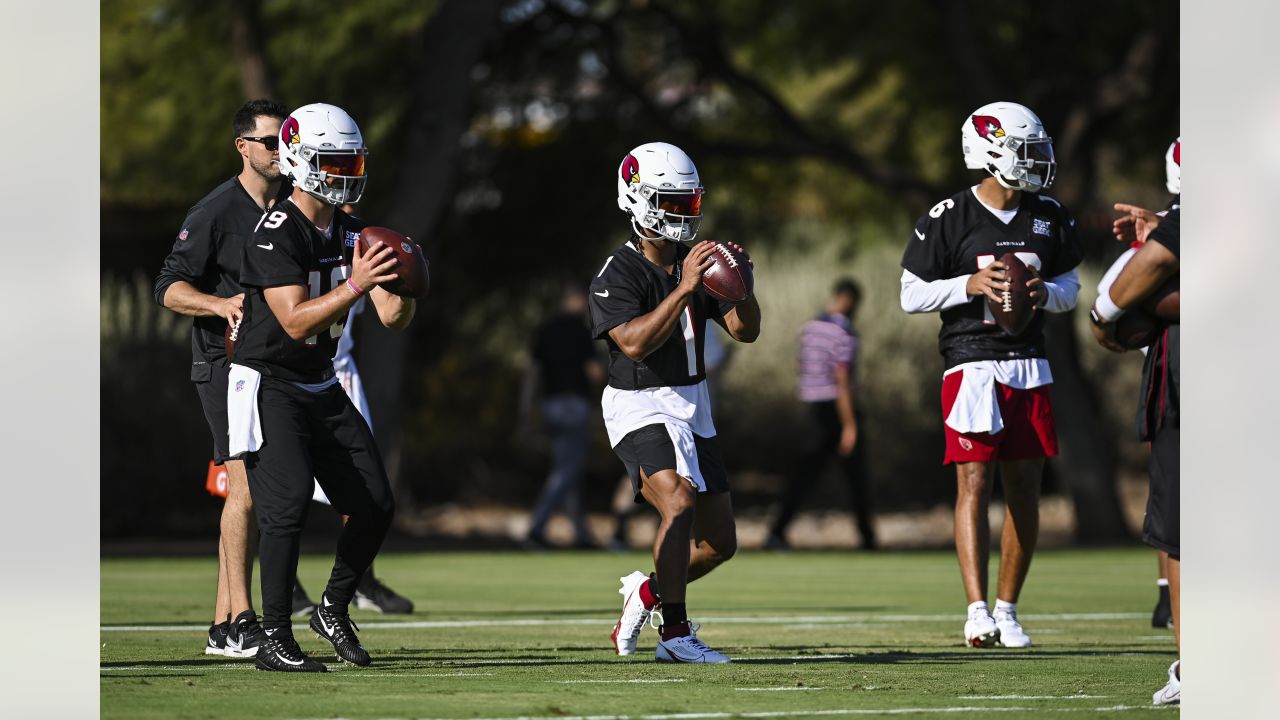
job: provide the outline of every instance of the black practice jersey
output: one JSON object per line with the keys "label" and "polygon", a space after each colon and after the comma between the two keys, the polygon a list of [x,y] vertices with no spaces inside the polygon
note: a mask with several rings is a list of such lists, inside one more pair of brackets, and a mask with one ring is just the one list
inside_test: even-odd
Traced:
{"label": "black practice jersey", "polygon": [[[264,214],[263,210],[242,186],[237,178],[233,177],[220,185],[190,209],[170,253],[166,258],[154,285],[154,298],[162,306],[167,289],[176,281],[186,281],[201,292],[221,297],[231,297],[243,291],[239,282],[241,264],[245,243]],[[192,335],[192,380],[207,380],[210,363],[222,363],[225,359],[224,332],[227,324],[221,316],[194,317]],[[292,190],[287,181],[283,185],[282,194]]]}
{"label": "black practice jersey", "polygon": [[328,237],[313,225],[292,200],[285,200],[265,216],[245,247],[240,280],[245,289],[244,319],[237,337],[234,362],[254,368],[266,375],[297,382],[316,383],[334,376],[332,361],[347,317],[344,313],[332,326],[298,342],[287,334],[267,304],[263,289],[286,285],[302,285],[307,290],[307,300],[319,297],[345,282],[350,272],[350,261],[358,235],[365,223],[336,209],[331,233]]}
{"label": "black practice jersey", "polygon": [[616,326],[653,311],[678,286],[681,266],[691,248],[678,244],[673,274],[651,262],[629,243],[612,253],[590,285],[590,309],[593,337],[606,340],[609,356],[609,386],[623,390],[694,385],[705,379],[704,352],[705,325],[709,318],[721,317],[734,306],[729,303],[721,303],[709,297],[701,287],[691,298],[670,336],[663,345],[639,362],[629,359],[607,333]]}
{"label": "black practice jersey", "polygon": [[[1074,218],[1059,202],[1045,195],[1022,193],[1018,210],[1012,221],[1006,225],[980,202],[969,188],[939,203],[918,220],[902,260],[903,268],[927,282],[973,274],[1007,252],[1014,252],[1028,265],[1036,268],[1046,280],[1073,270],[1084,257]],[[1011,335],[994,322],[983,296],[977,296],[965,304],[943,310],[939,345],[947,368],[971,361],[1045,357],[1043,332],[1044,314],[1040,311],[1019,335]]]}

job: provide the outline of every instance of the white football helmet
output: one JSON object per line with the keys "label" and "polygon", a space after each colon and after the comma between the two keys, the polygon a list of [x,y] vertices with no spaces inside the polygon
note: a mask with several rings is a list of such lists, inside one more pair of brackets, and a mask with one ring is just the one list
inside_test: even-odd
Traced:
{"label": "white football helmet", "polygon": [[331,104],[313,103],[294,110],[280,127],[279,164],[284,175],[288,176],[296,187],[333,205],[359,202],[366,184],[365,165],[367,150],[357,123],[343,110]]}
{"label": "white football helmet", "polygon": [[986,169],[1004,188],[1032,192],[1037,192],[1050,186],[1055,176],[1056,166],[1051,139],[1045,131],[1040,119],[1027,107],[1013,102],[995,102],[980,107],[967,117],[962,126],[962,147],[967,169]]}
{"label": "white football helmet", "polygon": [[692,242],[695,238],[702,219],[701,202],[704,189],[695,166],[686,153],[674,145],[660,142],[641,144],[627,154],[618,169],[618,206],[630,217],[634,232],[644,238],[641,228],[657,233],[661,239],[679,242]]}
{"label": "white football helmet", "polygon": [[1180,195],[1180,137],[1178,137],[1169,147],[1166,153],[1166,170],[1167,188],[1169,192],[1176,195]]}

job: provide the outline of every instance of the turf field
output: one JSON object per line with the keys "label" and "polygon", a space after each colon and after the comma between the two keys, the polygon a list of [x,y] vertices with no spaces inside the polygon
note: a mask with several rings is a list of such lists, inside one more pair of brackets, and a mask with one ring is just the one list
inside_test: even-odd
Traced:
{"label": "turf field", "polygon": [[[699,637],[736,659],[726,666],[674,666],[652,662],[655,631],[645,628],[638,656],[618,659],[607,641],[620,604],[617,577],[650,564],[645,553],[444,553],[387,555],[378,559],[379,576],[419,605],[416,615],[388,617],[361,610],[353,613],[375,665],[361,670],[335,663],[328,647],[299,625],[294,629],[304,650],[331,664],[328,675],[290,675],[256,672],[251,661],[202,655],[216,565],[207,559],[103,559],[101,570],[101,709],[103,718],[553,718],[601,716],[678,720],[731,717],[780,718],[944,714],[970,717],[1119,716],[1178,712],[1150,707],[1150,694],[1161,686],[1174,655],[1173,633],[1148,626],[1154,599],[1154,555],[1146,549],[1047,551],[1038,555],[1019,612],[1036,646],[1029,650],[975,650],[962,646],[963,603],[954,556],[948,552],[742,554],[690,588],[690,615],[704,625]],[[305,555],[300,573],[304,585],[318,596],[328,569],[324,558]]]}

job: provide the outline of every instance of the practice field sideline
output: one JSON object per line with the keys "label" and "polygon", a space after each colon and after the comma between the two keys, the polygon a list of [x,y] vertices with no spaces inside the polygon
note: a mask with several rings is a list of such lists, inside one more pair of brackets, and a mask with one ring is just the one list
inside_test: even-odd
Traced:
{"label": "practice field sideline", "polygon": [[[645,629],[637,658],[617,658],[609,648],[608,636],[619,606],[617,577],[651,564],[646,553],[435,553],[386,555],[377,561],[379,576],[415,601],[420,611],[409,617],[353,612],[375,664],[366,670],[339,665],[301,624],[294,629],[304,649],[331,666],[328,675],[293,676],[256,672],[248,661],[202,655],[216,565],[213,559],[103,559],[101,571],[101,708],[105,718],[550,718],[587,720],[848,717],[952,714],[1009,717],[1142,715],[1176,710],[1148,705],[1174,657],[1173,633],[1148,626],[1155,595],[1153,553],[1138,548],[1050,551],[1038,555],[1019,612],[1036,645],[1031,651],[966,649],[961,640],[964,604],[951,552],[743,554],[690,588],[690,614],[704,626],[699,636],[736,660],[728,666],[674,666],[652,662],[655,630]],[[325,557],[303,556],[302,582],[318,596],[328,567]]]}

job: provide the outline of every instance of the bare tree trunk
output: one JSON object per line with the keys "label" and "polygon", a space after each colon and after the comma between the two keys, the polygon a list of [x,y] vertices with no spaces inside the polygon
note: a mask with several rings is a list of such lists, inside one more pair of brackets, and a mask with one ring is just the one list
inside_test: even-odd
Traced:
{"label": "bare tree trunk", "polygon": [[[460,139],[470,124],[472,101],[472,71],[498,27],[498,12],[505,0],[446,0],[424,29],[416,83],[406,131],[408,141],[394,195],[382,222],[418,240],[430,259],[439,245],[435,234],[452,200],[460,160]],[[378,326],[376,313],[366,312],[360,320],[359,366],[364,377],[377,438],[400,506],[407,510],[413,507],[401,471],[403,392],[408,336],[403,332],[388,332]],[[426,314],[419,308],[419,318]]]}
{"label": "bare tree trunk", "polygon": [[274,88],[265,55],[261,15],[261,0],[229,0],[229,8],[232,48],[239,68],[244,96],[248,99],[275,98]]}
{"label": "bare tree trunk", "polygon": [[1082,370],[1078,358],[1079,349],[1072,313],[1049,315],[1045,327],[1048,353],[1054,380],[1051,388],[1055,419],[1061,446],[1059,477],[1064,479],[1072,496],[1077,521],[1076,541],[1086,544],[1102,544],[1129,540],[1131,535],[1125,523],[1116,488],[1116,441],[1101,421],[1101,411],[1093,385]]}

